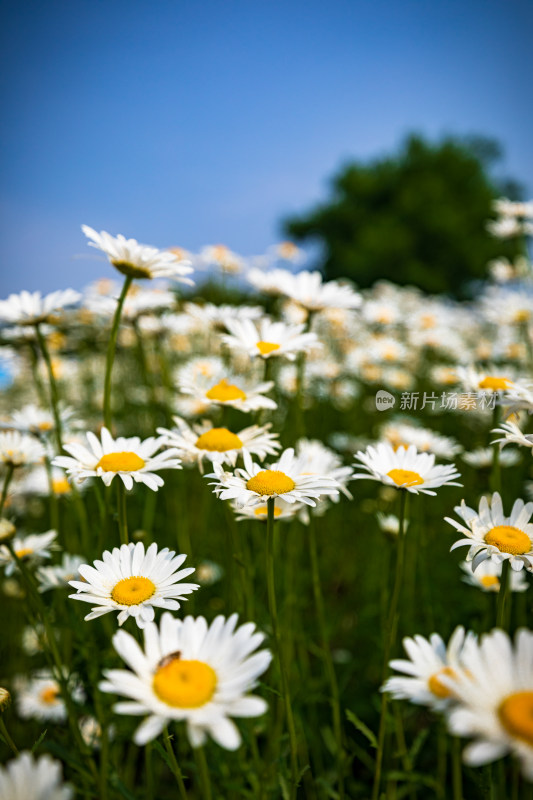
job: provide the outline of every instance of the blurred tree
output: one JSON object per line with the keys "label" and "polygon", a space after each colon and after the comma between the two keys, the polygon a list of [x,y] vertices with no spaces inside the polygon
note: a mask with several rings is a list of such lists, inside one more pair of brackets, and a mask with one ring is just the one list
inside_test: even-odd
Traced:
{"label": "blurred tree", "polygon": [[462,139],[448,138],[433,145],[417,135],[410,135],[397,154],[365,164],[355,162],[347,165],[332,179],[333,195],[330,201],[302,216],[288,219],[284,224],[286,232],[297,240],[314,239],[324,246],[325,261],[322,268],[328,278],[350,277],[361,287],[371,286],[377,279],[388,279],[398,283],[416,285],[430,293],[446,293],[465,297],[472,280],[485,277],[487,261],[500,256],[514,257],[519,251],[519,242],[494,240],[486,231],[487,218],[493,217],[492,200],[504,193],[512,199],[517,199],[521,189],[516,182],[495,180],[491,175],[494,165],[501,157],[501,149],[497,142],[479,136]]}

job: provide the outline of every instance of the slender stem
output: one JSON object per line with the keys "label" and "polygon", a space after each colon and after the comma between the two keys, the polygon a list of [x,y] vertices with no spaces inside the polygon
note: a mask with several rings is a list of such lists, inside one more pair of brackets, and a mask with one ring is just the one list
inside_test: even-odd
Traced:
{"label": "slender stem", "polygon": [[35,327],[40,349],[47,368],[50,387],[50,395],[52,411],[54,417],[55,427],[55,435],[59,453],[62,449],[62,428],[59,410],[59,394],[54,374],[51,357],[39,323],[36,323]]}
{"label": "slender stem", "polygon": [[463,800],[462,779],[461,743],[457,737],[452,737],[452,776],[453,796],[453,800]]}
{"label": "slender stem", "polygon": [[10,749],[11,749],[15,756],[19,756],[19,752],[7,729],[1,711],[0,713],[0,735],[2,735]]}
{"label": "slender stem", "polygon": [[212,791],[209,771],[205,755],[204,747],[197,747],[194,751],[202,788],[202,800],[212,800]]}
{"label": "slender stem", "polygon": [[37,347],[34,341],[28,341],[32,373],[32,374],[36,389],[40,404],[44,407],[46,404],[46,393],[38,369],[39,360]]}
{"label": "slender stem", "polygon": [[129,543],[127,517],[126,496],[126,490],[123,482],[121,478],[117,475],[117,495],[118,519],[120,542],[127,545]]}
{"label": "slender stem", "polygon": [[497,600],[496,627],[501,628],[505,630],[507,628],[506,621],[506,605],[508,605],[508,598],[510,595],[510,582],[511,578],[510,569],[510,563],[509,559],[505,559],[502,563],[502,568],[500,582],[500,586]]}
{"label": "slender stem", "polygon": [[[387,635],[385,641],[383,668],[383,679],[385,679],[388,669],[389,657],[395,646],[398,624],[398,606],[403,578],[404,555],[405,549],[405,514],[407,494],[407,490],[400,490],[400,507],[395,580],[392,596],[390,602],[387,623]],[[378,800],[380,787],[385,742],[386,726],[386,716],[388,701],[388,694],[384,691],[382,695],[377,755],[372,796],[372,800]]]}
{"label": "slender stem", "polygon": [[[501,492],[501,477],[500,454],[500,445],[496,443],[493,446],[493,452],[492,467],[490,479],[491,488],[493,492]],[[499,421],[499,408],[496,404],[493,411],[492,426],[493,429],[498,427]]]}
{"label": "slender stem", "polygon": [[281,681],[281,692],[283,697],[289,737],[292,779],[291,798],[295,798],[297,789],[299,776],[297,752],[297,741],[291,702],[288,677],[284,658],[278,619],[275,589],[274,568],[274,523],[275,497],[270,497],[267,502],[267,541],[266,546],[268,602],[274,637],[275,650],[279,662]]}
{"label": "slender stem", "polygon": [[5,505],[5,503],[7,498],[8,488],[14,472],[14,464],[8,464],[6,474],[4,480],[0,502],[0,517],[2,513]]}
{"label": "slender stem", "polygon": [[168,754],[171,764],[171,770],[175,776],[178,787],[179,794],[182,800],[188,800],[188,795],[184,783],[182,773],[178,763],[171,743],[171,739],[167,728],[165,727],[163,734],[164,744]]}
{"label": "slender stem", "polygon": [[118,332],[122,310],[126,296],[133,280],[132,276],[126,276],[115,312],[112,324],[108,346],[106,361],[106,366],[104,386],[104,405],[103,409],[104,423],[107,428],[111,431],[111,383],[113,362],[115,356],[116,344]]}
{"label": "slender stem", "polygon": [[49,621],[47,609],[39,592],[32,576],[21,558],[16,554],[11,541],[6,541],[7,546],[13,559],[16,563],[22,576],[34,605],[38,611],[45,631],[46,643],[50,651],[56,670],[56,678],[60,685],[62,699],[64,700],[71,729],[74,738],[81,752],[86,758],[94,781],[98,781],[98,775],[95,763],[86,744],[82,738],[78,723],[79,715],[73,704],[72,697],[68,687],[68,683],[57,645],[54,631]]}
{"label": "slender stem", "polygon": [[313,588],[316,610],[319,626],[322,647],[327,676],[330,685],[333,728],[337,749],[338,791],[339,800],[344,799],[344,785],[343,774],[344,754],[341,718],[339,689],[331,653],[324,609],[324,603],[319,570],[314,519],[311,515],[309,527],[309,543]]}
{"label": "slender stem", "polygon": [[152,758],[153,749],[151,741],[145,745],[145,788],[146,792],[145,796],[146,800],[154,800],[154,778]]}

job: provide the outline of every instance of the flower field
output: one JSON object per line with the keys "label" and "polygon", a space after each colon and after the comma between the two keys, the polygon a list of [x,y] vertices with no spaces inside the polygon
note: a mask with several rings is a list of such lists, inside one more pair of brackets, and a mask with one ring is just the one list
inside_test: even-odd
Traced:
{"label": "flower field", "polygon": [[[22,292],[0,301],[0,354],[5,375],[0,411],[0,590],[3,626],[0,641],[0,800],[137,800],[270,798],[324,800],[516,800],[533,797],[533,629],[530,622],[533,561],[533,427],[533,275],[528,257],[491,263],[473,302],[459,302],[384,282],[366,291],[307,269],[303,251],[287,241],[254,258],[244,258],[217,244],[196,253],[159,249],[83,226],[88,243],[105,262],[106,277],[81,291]],[[499,201],[489,232],[498,237],[531,235],[532,205]]]}

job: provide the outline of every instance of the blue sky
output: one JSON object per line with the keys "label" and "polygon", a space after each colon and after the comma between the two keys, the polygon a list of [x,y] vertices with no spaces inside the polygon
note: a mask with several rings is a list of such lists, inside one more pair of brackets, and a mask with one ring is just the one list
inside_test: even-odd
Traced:
{"label": "blue sky", "polygon": [[532,102],[529,81],[533,3],[506,0],[328,0],[217,0],[48,0],[3,0],[0,22],[2,137],[0,204],[1,297],[12,291],[79,287],[112,270],[87,247],[79,226],[83,223],[159,246],[179,245],[194,250],[204,244],[222,242],[244,254],[258,253],[280,237],[280,219],[308,208],[327,194],[328,178],[349,158],[366,159],[394,150],[408,131],[419,131],[434,139],[443,134],[482,133],[499,139],[507,152],[501,171],[521,180],[533,195],[533,163],[531,158]]}

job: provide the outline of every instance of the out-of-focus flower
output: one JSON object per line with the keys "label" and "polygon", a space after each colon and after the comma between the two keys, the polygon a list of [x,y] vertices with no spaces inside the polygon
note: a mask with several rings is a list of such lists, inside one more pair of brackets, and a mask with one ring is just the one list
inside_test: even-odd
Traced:
{"label": "out-of-focus flower", "polygon": [[222,336],[222,340],[230,349],[245,353],[251,357],[257,357],[265,359],[273,357],[285,357],[289,360],[294,361],[299,353],[308,351],[314,347],[320,346],[316,334],[312,332],[305,332],[305,325],[288,325],[282,322],[272,322],[269,318],[264,318],[259,321],[258,325],[250,320],[237,320],[227,318],[225,324],[227,329],[230,333]]}
{"label": "out-of-focus flower", "polygon": [[47,755],[43,755],[37,760],[30,752],[22,752],[17,758],[7,763],[6,767],[0,767],[0,796],[6,800],[70,800],[74,796],[72,787],[62,783],[62,765]]}
{"label": "out-of-focus flower", "polygon": [[59,310],[77,303],[81,298],[81,294],[73,289],[67,289],[54,292],[43,297],[40,292],[31,293],[23,290],[20,294],[11,294],[7,300],[0,301],[0,322],[12,323],[19,325],[34,325],[49,321]]}
{"label": "out-of-focus flower", "polygon": [[[467,583],[480,589],[485,592],[498,593],[501,587],[501,580],[502,565],[489,560],[484,560],[473,573],[471,562],[465,561],[459,564],[464,573],[463,580]],[[513,570],[510,574],[510,590],[514,592],[522,592],[527,590],[529,586],[524,570],[517,572]]]}
{"label": "out-of-focus flower", "polygon": [[45,454],[45,450],[42,444],[33,436],[10,430],[0,432],[0,462],[9,467],[15,467],[38,463],[43,460]]}
{"label": "out-of-focus flower", "polygon": [[[47,532],[40,534],[32,534],[25,536],[17,536],[12,540],[11,545],[16,555],[19,559],[33,563],[50,557],[50,553],[58,533],[54,529]],[[5,566],[5,574],[8,576],[12,574],[18,566],[7,546],[0,544],[0,566]]]}

